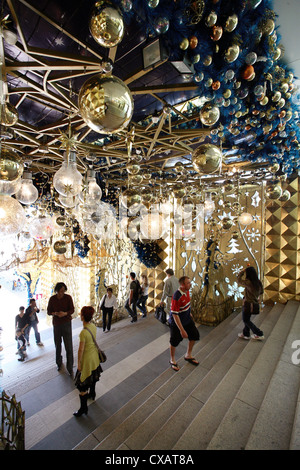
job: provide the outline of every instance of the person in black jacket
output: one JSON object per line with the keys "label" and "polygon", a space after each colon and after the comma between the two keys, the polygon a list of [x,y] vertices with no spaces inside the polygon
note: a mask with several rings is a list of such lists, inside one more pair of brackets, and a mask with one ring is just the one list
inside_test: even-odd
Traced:
{"label": "person in black jacket", "polygon": [[32,298],[30,301],[29,307],[26,309],[25,314],[27,317],[29,321],[29,325],[27,327],[25,331],[25,337],[27,341],[27,345],[29,346],[30,345],[29,338],[31,328],[33,328],[35,333],[36,344],[43,347],[43,343],[41,341],[40,334],[38,330],[38,324],[39,322],[37,314],[39,311],[38,307],[36,305],[36,300]]}
{"label": "person in black jacket", "polygon": [[132,318],[131,323],[132,323],[137,321],[137,303],[139,299],[141,292],[141,290],[139,282],[136,278],[136,274],[133,272],[131,272],[130,275],[131,280],[129,297],[126,302],[125,304],[125,308],[131,316]]}

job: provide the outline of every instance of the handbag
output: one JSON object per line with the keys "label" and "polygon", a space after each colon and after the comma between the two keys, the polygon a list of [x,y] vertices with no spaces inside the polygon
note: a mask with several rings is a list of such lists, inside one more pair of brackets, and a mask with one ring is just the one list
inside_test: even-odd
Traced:
{"label": "handbag", "polygon": [[98,351],[98,352],[100,363],[102,363],[106,362],[107,358],[105,353],[98,345],[94,337],[94,336],[90,330],[86,327],[83,328],[87,330],[88,330],[92,337],[95,345]]}
{"label": "handbag", "polygon": [[244,310],[246,314],[252,315],[252,314],[256,315],[260,313],[260,305],[257,303],[245,301],[244,304]]}
{"label": "handbag", "polygon": [[104,310],[105,302],[107,296],[106,293],[103,301],[100,307],[100,310],[103,311]]}
{"label": "handbag", "polygon": [[158,305],[155,312],[155,318],[161,322],[161,323],[166,324],[167,322],[166,313],[163,306]]}

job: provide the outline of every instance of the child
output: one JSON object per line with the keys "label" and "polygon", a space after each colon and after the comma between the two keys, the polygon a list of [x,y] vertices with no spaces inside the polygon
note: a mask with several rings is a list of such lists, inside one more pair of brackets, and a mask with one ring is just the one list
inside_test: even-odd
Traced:
{"label": "child", "polygon": [[[26,307],[22,306],[20,307],[19,308],[19,313],[15,318],[15,330],[19,329],[22,331],[23,335],[30,322],[28,317],[29,316],[25,314],[25,308]],[[17,340],[17,335],[15,339]],[[16,355],[18,352],[17,350],[17,352]]]}
{"label": "child", "polygon": [[16,334],[18,345],[18,352],[20,356],[21,357],[17,360],[24,363],[25,357],[27,357],[26,350],[26,343],[24,335],[22,331],[22,329],[18,328],[17,327]]}

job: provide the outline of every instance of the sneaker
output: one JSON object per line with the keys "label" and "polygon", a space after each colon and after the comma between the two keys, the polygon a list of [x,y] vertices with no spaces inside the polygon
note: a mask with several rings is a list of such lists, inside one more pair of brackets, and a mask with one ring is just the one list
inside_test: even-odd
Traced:
{"label": "sneaker", "polygon": [[37,343],[35,343],[39,346],[43,346],[45,345],[41,342]]}
{"label": "sneaker", "polygon": [[19,358],[18,361],[20,362],[24,362],[25,359],[23,358]]}
{"label": "sneaker", "polygon": [[259,336],[254,334],[250,336],[252,337],[251,338],[255,340],[264,340],[264,336],[263,335]]}
{"label": "sneaker", "polygon": [[242,333],[240,333],[239,332],[238,337],[242,339],[249,340],[250,338],[250,336],[246,336]]}

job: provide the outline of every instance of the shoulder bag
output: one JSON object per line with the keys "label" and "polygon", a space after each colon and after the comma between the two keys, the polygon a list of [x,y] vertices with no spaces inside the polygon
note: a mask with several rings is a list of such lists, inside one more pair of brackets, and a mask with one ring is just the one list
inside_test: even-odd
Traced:
{"label": "shoulder bag", "polygon": [[102,363],[106,362],[107,358],[105,353],[101,349],[98,345],[94,337],[94,336],[90,330],[86,327],[84,327],[91,335],[93,339],[95,345],[98,351],[98,352],[100,363]]}

